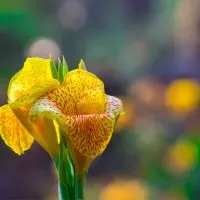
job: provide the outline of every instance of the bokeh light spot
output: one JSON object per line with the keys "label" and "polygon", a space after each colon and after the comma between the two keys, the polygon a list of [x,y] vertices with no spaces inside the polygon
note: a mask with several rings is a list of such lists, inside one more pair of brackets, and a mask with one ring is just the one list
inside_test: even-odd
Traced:
{"label": "bokeh light spot", "polygon": [[179,173],[183,173],[188,171],[192,169],[197,164],[198,150],[196,146],[192,143],[189,141],[185,140],[181,140],[179,141],[170,147],[167,153],[166,163],[169,168],[172,172]]}
{"label": "bokeh light spot", "polygon": [[55,59],[56,59],[61,55],[61,51],[59,45],[53,40],[46,38],[38,38],[32,42],[28,48],[27,52],[25,53],[30,57],[36,57],[49,58],[50,54]]}
{"label": "bokeh light spot", "polygon": [[139,200],[148,200],[149,198],[149,190],[147,186],[140,180],[134,180],[130,181],[118,181],[109,185],[102,190],[100,194],[100,200],[134,200],[132,199]]}
{"label": "bokeh light spot", "polygon": [[167,89],[165,95],[165,103],[166,105],[169,109],[171,111],[178,114],[188,114],[195,109],[196,109],[199,103],[200,98],[199,87],[198,83],[194,80],[190,79],[179,79],[172,82]]}
{"label": "bokeh light spot", "polygon": [[69,0],[71,1],[66,1],[60,8],[58,12],[58,17],[60,22],[63,27],[73,30],[77,30],[83,27],[85,24],[87,20],[87,11],[85,6],[82,2],[75,0]]}

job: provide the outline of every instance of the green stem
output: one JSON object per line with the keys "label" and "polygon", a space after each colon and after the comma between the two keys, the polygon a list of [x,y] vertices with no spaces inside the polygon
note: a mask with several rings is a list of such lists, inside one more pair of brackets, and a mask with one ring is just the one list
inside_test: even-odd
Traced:
{"label": "green stem", "polygon": [[85,182],[85,175],[81,175],[77,174],[75,176],[75,200],[84,200],[84,196]]}
{"label": "green stem", "polygon": [[58,200],[70,200],[70,199],[68,195],[68,190],[67,185],[66,187],[63,183],[59,182],[58,185]]}

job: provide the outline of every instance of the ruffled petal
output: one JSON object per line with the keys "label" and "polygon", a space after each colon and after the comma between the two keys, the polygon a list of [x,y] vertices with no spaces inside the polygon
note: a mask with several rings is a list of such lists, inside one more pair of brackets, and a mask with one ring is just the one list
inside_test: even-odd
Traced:
{"label": "ruffled petal", "polygon": [[107,100],[105,112],[104,114],[98,114],[76,115],[78,114],[70,115],[66,115],[61,108],[57,103],[53,102],[47,96],[40,99],[34,103],[30,111],[30,119],[33,120],[41,116],[46,117],[53,120],[56,120],[63,132],[67,140],[69,149],[72,155],[72,156],[76,170],[84,174],[87,170],[89,165],[93,159],[101,154],[106,148],[113,134],[114,126],[119,115],[122,109],[122,103],[118,98],[107,96]]}
{"label": "ruffled petal", "polygon": [[35,85],[39,83],[53,79],[52,77],[51,70],[50,59],[34,58],[27,58],[22,69],[12,78],[9,84],[8,91],[8,98],[9,102],[13,102],[14,101],[20,97],[26,94],[30,91],[28,90],[33,87]]}
{"label": "ruffled petal", "polygon": [[107,102],[106,109],[105,113],[110,113],[114,114],[116,121],[121,113],[122,115],[123,113],[123,106],[122,101],[118,98],[113,96],[107,95]]}
{"label": "ruffled petal", "polygon": [[30,111],[30,119],[33,120],[40,116],[44,116],[53,120],[57,120],[61,128],[65,132],[65,136],[70,140],[72,144],[77,150],[79,152],[83,155],[88,157],[93,158],[99,155],[104,151],[106,147],[109,142],[112,135],[115,122],[115,118],[114,114],[110,113],[102,114],[78,115],[74,115],[70,116],[65,115],[54,102],[52,102],[47,98],[42,98],[36,102],[32,107]]}
{"label": "ruffled petal", "polygon": [[4,106],[0,107],[0,134],[5,143],[16,153],[20,155],[24,153],[24,151],[28,150],[31,146],[34,140],[27,130],[21,123],[12,111],[8,104]]}
{"label": "ruffled petal", "polygon": [[74,147],[83,155],[88,157],[93,158],[99,155],[103,152],[111,138],[113,131],[113,129],[117,119],[122,111],[122,104],[121,100],[115,97],[111,96],[107,96],[106,113],[102,114],[77,115],[77,114],[69,116],[64,114],[60,107],[56,103],[51,101],[48,97],[44,97],[40,99],[35,103],[33,105],[30,111],[30,119],[33,120],[40,116],[44,116],[52,120],[56,120],[64,131],[67,138],[69,138]]}
{"label": "ruffled petal", "polygon": [[60,118],[62,118],[63,113],[62,112],[57,106],[54,102],[50,101],[48,98],[44,97],[42,98],[41,98],[33,104],[31,108],[29,113],[29,117],[30,121],[32,121],[36,119],[41,116],[54,120],[56,120]]}
{"label": "ruffled petal", "polygon": [[58,80],[54,79],[50,80],[48,80],[41,82],[36,85],[33,86],[25,92],[27,93],[17,99],[12,103],[10,105],[13,109],[24,106],[32,104],[34,101],[46,93],[55,88],[58,86],[59,86],[60,82]]}

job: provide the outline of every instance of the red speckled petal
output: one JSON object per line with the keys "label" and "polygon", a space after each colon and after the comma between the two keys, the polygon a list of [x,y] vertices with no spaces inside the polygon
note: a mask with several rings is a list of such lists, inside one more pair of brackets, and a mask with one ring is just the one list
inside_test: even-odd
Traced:
{"label": "red speckled petal", "polygon": [[107,95],[107,102],[106,109],[106,113],[110,113],[114,114],[116,120],[117,120],[120,114],[123,113],[123,106],[122,102],[119,98],[112,96]]}
{"label": "red speckled petal", "polygon": [[98,115],[84,115],[70,116],[66,117],[60,121],[61,124],[66,136],[77,150],[79,152],[83,155],[92,158],[94,158],[99,155],[104,151],[108,144],[110,140],[112,135],[115,122],[114,115],[112,114],[102,114]]}

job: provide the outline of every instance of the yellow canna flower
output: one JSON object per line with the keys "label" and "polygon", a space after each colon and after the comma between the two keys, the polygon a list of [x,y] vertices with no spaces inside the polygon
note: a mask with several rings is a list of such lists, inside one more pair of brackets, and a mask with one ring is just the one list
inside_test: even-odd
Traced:
{"label": "yellow canna flower", "polygon": [[103,82],[93,74],[85,70],[85,62],[81,61],[78,69],[68,72],[62,84],[39,99],[34,103],[30,111],[30,120],[32,121],[44,116],[50,119],[56,120],[59,125],[60,126],[67,141],[68,147],[71,153],[75,168],[80,174],[84,174],[92,160],[103,152],[107,146],[111,138],[115,124],[119,116],[122,109],[122,104],[120,99],[105,94]]}
{"label": "yellow canna flower", "polygon": [[54,126],[52,121],[48,119],[40,117],[32,123],[29,122],[29,113],[31,106],[35,100],[49,91],[59,85],[59,81],[52,78],[50,62],[50,59],[32,58],[27,58],[22,69],[11,79],[8,89],[8,104],[0,107],[0,134],[5,143],[15,152],[20,155],[30,148],[32,144],[34,139],[52,156],[56,154],[58,150],[58,148]]}

